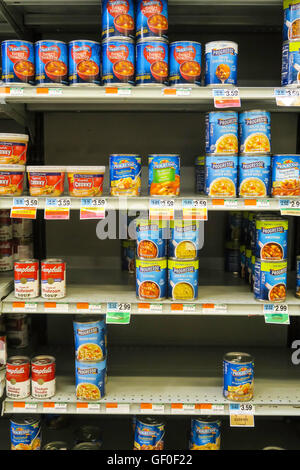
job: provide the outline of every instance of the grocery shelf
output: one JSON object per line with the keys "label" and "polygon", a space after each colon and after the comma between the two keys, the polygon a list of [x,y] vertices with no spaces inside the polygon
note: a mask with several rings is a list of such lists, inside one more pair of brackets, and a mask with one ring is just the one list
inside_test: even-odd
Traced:
{"label": "grocery shelf", "polygon": [[13,287],[13,276],[11,273],[3,272],[1,273],[0,274],[0,299],[1,299],[6,296],[12,291]]}
{"label": "grocery shelf", "polygon": [[[212,349],[200,348],[154,347],[111,349],[106,397],[94,403],[77,401],[75,395],[74,364],[70,368],[68,373],[57,377],[57,394],[49,400],[38,400],[30,397],[18,402],[7,398],[3,402],[2,413],[49,413],[49,409],[54,413],[84,414],[158,414],[167,415],[174,414],[191,415],[200,414],[229,415],[229,403],[222,395],[222,359],[226,350],[220,347]],[[291,362],[291,351],[281,348],[271,349],[263,348],[251,350],[247,351],[255,356],[255,394],[251,404],[255,406],[254,414],[258,416],[300,416],[300,381],[297,369]],[[177,404],[184,405],[182,409]]]}

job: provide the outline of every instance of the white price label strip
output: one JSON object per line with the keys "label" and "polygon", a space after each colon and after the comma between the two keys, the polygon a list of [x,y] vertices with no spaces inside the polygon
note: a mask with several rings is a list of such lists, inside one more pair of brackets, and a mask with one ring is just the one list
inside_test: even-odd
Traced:
{"label": "white price label strip", "polygon": [[100,404],[96,403],[85,403],[77,402],[76,406],[76,410],[80,415],[80,413],[84,414],[89,413],[99,413],[100,411]]}
{"label": "white price label strip", "polygon": [[223,415],[225,411],[225,406],[223,405],[210,404],[210,405],[203,404],[202,406],[201,404],[201,415]]}
{"label": "white price label strip", "polygon": [[148,303],[139,303],[138,306],[138,312],[141,313],[162,313],[162,304]]}
{"label": "white price label strip", "polygon": [[33,403],[21,402],[16,401],[14,402],[13,403],[13,411],[22,413],[25,410],[33,412],[36,412],[37,410],[37,403]]}
{"label": "white price label strip", "polygon": [[66,403],[54,402],[44,402],[43,405],[43,410],[48,413],[57,412],[60,414],[62,413],[66,413],[67,411],[67,405]]}
{"label": "white price label strip", "polygon": [[274,89],[274,94],[276,101],[277,106],[300,106],[300,89],[296,88],[278,88]]}
{"label": "white price label strip", "polygon": [[129,414],[130,412],[130,404],[106,403],[106,413],[109,414]]}
{"label": "white price label strip", "polygon": [[69,309],[69,304],[65,303],[47,302],[45,302],[44,305],[44,311],[48,313],[68,313]]}
{"label": "white price label strip", "polygon": [[205,314],[226,314],[227,312],[227,305],[225,304],[202,304],[202,312]]}
{"label": "white price label strip", "polygon": [[172,312],[185,313],[194,313],[196,309],[196,305],[194,304],[179,304],[175,303],[177,304],[171,304],[171,310]]}
{"label": "white price label strip", "polygon": [[141,414],[164,414],[165,408],[165,406],[161,404],[154,404],[144,403],[140,405],[140,410]]}
{"label": "white price label strip", "polygon": [[180,415],[189,414],[193,414],[196,412],[195,405],[196,404],[194,404],[175,403],[171,404],[171,414]]}
{"label": "white price label strip", "polygon": [[217,108],[240,107],[241,103],[239,89],[235,88],[221,88],[219,89],[213,89],[214,105]]}
{"label": "white price label strip", "polygon": [[100,313],[102,312],[102,308],[101,304],[94,304],[82,302],[76,304],[76,312],[79,313]]}
{"label": "white price label strip", "polygon": [[17,312],[34,313],[37,311],[37,303],[25,302],[13,302],[12,308],[13,312]]}

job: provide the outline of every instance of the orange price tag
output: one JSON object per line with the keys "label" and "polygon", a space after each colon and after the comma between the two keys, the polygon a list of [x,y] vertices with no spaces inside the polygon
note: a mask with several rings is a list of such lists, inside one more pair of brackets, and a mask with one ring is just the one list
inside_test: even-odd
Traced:
{"label": "orange price tag", "polygon": [[256,206],[257,204],[257,203],[256,199],[245,199],[244,202],[245,206]]}
{"label": "orange price tag", "polygon": [[109,87],[105,88],[105,94],[118,94],[118,88],[116,87]]}
{"label": "orange price tag", "polygon": [[85,303],[83,302],[81,303],[77,303],[76,306],[77,310],[89,310],[89,303]]}
{"label": "orange price tag", "polygon": [[49,88],[39,87],[37,87],[36,90],[36,94],[41,94],[46,95],[44,94],[49,94]]}
{"label": "orange price tag", "polygon": [[215,206],[223,206],[224,204],[224,199],[213,199],[212,201],[212,205]]}

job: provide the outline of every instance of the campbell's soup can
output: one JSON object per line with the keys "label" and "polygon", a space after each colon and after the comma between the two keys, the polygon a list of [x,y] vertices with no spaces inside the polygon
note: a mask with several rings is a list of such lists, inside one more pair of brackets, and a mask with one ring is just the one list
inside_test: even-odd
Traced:
{"label": "campbell's soup can", "polygon": [[31,238],[13,238],[13,247],[14,259],[15,261],[19,261],[21,259],[29,259],[33,258],[33,239]]}
{"label": "campbell's soup can", "polygon": [[112,38],[108,38],[102,42],[102,77],[103,85],[107,86],[119,84],[119,86],[126,85],[134,85],[135,65],[135,49],[134,42],[132,39],[124,37],[114,37]]}
{"label": "campbell's soup can", "polygon": [[89,40],[76,40],[69,42],[69,83],[71,86],[86,85],[100,85],[101,81],[100,77],[101,63],[101,45],[97,42]]}
{"label": "campbell's soup can", "polygon": [[103,40],[109,37],[118,36],[126,36],[135,39],[134,0],[102,0],[102,38]]}
{"label": "campbell's soup can", "polygon": [[167,38],[168,30],[168,0],[137,0],[136,5],[136,40],[149,37],[162,37]]}
{"label": "campbell's soup can", "polygon": [[6,330],[8,346],[12,348],[19,349],[26,348],[29,343],[29,329],[28,316],[25,314],[11,314],[6,316],[5,321]]}
{"label": "campbell's soup can", "polygon": [[7,397],[15,399],[22,399],[28,397],[30,394],[30,361],[29,357],[25,356],[12,356],[8,358],[6,366],[6,393]]}
{"label": "campbell's soup can", "polygon": [[35,43],[35,78],[37,86],[47,86],[68,85],[68,47],[65,42],[54,40],[42,40]]}
{"label": "campbell's soup can", "polygon": [[63,260],[59,259],[46,259],[41,262],[41,297],[48,299],[56,299],[65,297],[66,293],[66,264]]}
{"label": "campbell's soup can", "polygon": [[170,86],[175,85],[186,85],[190,86],[194,84],[200,86],[201,84],[201,44],[194,41],[177,41],[170,44],[169,51],[169,80]]}
{"label": "campbell's soup can", "polygon": [[157,85],[161,86],[164,85],[168,85],[168,63],[169,49],[167,40],[162,38],[151,38],[147,39],[143,39],[138,42],[136,46],[136,85],[150,86]]}
{"label": "campbell's soup can", "polygon": [[22,259],[15,262],[14,265],[14,289],[15,297],[24,299],[33,298],[39,296],[39,264],[38,260],[34,259]]}
{"label": "campbell's soup can", "polygon": [[12,240],[9,240],[5,241],[1,241],[0,244],[0,272],[9,271],[13,270],[13,245]]}
{"label": "campbell's soup can", "polygon": [[41,450],[41,420],[35,416],[21,415],[17,416],[14,416],[10,421],[11,450]]}
{"label": "campbell's soup can", "polygon": [[23,86],[27,84],[34,85],[35,81],[34,46],[31,42],[20,40],[7,40],[2,42],[1,46],[2,58],[2,81],[6,84],[14,84]]}
{"label": "campbell's soup can", "polygon": [[31,393],[34,398],[49,398],[55,395],[56,381],[55,376],[55,372],[56,366],[54,357],[45,355],[40,355],[33,358],[31,362]]}

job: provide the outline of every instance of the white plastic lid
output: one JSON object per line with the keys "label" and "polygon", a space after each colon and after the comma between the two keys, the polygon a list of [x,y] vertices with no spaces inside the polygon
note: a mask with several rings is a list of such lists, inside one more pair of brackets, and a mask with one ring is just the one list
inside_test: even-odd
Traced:
{"label": "white plastic lid", "polygon": [[205,53],[209,53],[213,51],[211,50],[217,50],[227,48],[233,48],[236,53],[238,53],[238,44],[234,42],[230,41],[211,41],[213,42],[206,43],[205,46]]}
{"label": "white plastic lid", "polygon": [[99,173],[104,174],[105,172],[105,166],[68,166],[67,165],[66,170],[68,173],[85,173],[85,172],[89,173],[93,172],[94,173]]}
{"label": "white plastic lid", "polygon": [[64,166],[27,166],[27,171],[32,173],[33,172],[45,173],[47,172],[51,173],[52,171],[53,173],[60,172],[64,172],[66,171],[66,167]]}
{"label": "white plastic lid", "polygon": [[0,171],[14,171],[18,172],[25,171],[25,165],[13,165],[15,164],[10,165],[4,164],[0,164]]}
{"label": "white plastic lid", "polygon": [[10,140],[14,139],[25,140],[27,143],[29,139],[29,136],[25,134],[21,134],[5,133],[0,133],[0,140]]}

